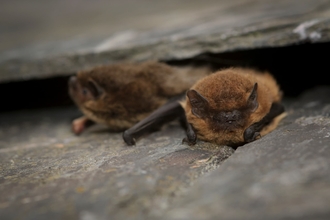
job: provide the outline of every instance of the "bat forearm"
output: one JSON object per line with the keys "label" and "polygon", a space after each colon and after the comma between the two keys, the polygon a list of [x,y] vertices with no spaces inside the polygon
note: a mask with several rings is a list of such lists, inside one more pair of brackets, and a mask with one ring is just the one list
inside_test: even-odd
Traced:
{"label": "bat forearm", "polygon": [[179,96],[172,99],[156,110],[144,119],[139,122],[130,128],[123,132],[123,138],[126,144],[130,146],[135,144],[136,140],[143,135],[153,131],[157,129],[163,125],[180,117],[184,116],[185,113],[178,100],[182,99],[182,95]]}

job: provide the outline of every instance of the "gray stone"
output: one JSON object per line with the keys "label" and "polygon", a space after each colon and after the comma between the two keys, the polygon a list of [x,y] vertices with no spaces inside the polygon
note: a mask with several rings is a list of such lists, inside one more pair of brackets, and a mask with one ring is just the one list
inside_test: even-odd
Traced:
{"label": "gray stone", "polygon": [[[178,125],[174,123],[138,142],[137,146],[127,147],[123,141],[120,133],[111,133],[101,125],[93,127],[78,137],[72,134],[70,130],[70,121],[77,113],[77,109],[69,108],[67,109],[49,109],[36,111],[7,113],[0,116],[0,210],[1,219],[138,219],[145,219],[146,216],[155,215],[160,211],[168,208],[169,204],[197,178],[219,166],[220,162],[227,158],[235,151],[231,147],[225,147],[211,146],[207,143],[201,143],[193,149],[181,144],[184,132]],[[219,150],[222,152],[216,156],[212,156],[214,152]]]}
{"label": "gray stone", "polygon": [[[105,37],[104,31],[91,33],[83,39],[57,40],[13,49],[6,49],[0,55],[0,82],[5,82],[67,75],[77,71],[99,65],[125,61],[142,61],[151,59],[162,60],[174,60],[188,58],[207,52],[221,53],[231,51],[292,45],[309,42],[313,43],[328,42],[330,38],[329,23],[330,8],[327,0],[304,0],[298,1],[292,0],[264,1],[258,0],[220,1],[210,0],[201,4],[195,1],[187,3],[183,1],[177,5],[177,10],[173,12],[173,8],[168,9],[168,5],[159,11],[159,16],[163,19],[151,21],[151,28],[146,31],[133,31],[134,26],[144,29],[142,24],[138,22],[139,18],[143,20],[149,18],[147,13],[133,19],[129,14],[122,13],[117,19],[129,18],[132,23],[131,29],[121,32],[113,32]],[[134,11],[135,4],[126,4],[127,12]],[[142,9],[144,4],[148,4],[148,7],[161,9],[149,2],[145,3],[140,2]],[[180,21],[179,26],[174,15],[167,19],[169,13],[174,13]],[[102,13],[107,9],[108,5],[100,5]],[[164,18],[168,21],[168,27],[163,25]],[[87,27],[92,27],[90,23],[86,23]]]}
{"label": "gray stone", "polygon": [[330,219],[330,177],[329,173],[330,161],[330,109],[329,88],[318,88],[303,95],[301,99],[288,107],[288,115],[279,128],[263,138],[237,149],[235,153],[216,170],[201,178],[187,191],[185,196],[177,201],[161,219],[307,219]]}
{"label": "gray stone", "polygon": [[0,219],[220,219],[328,219],[330,215],[330,180],[329,176],[330,154],[330,125],[329,112],[330,108],[329,87],[319,87],[305,93],[298,101],[287,100],[286,104],[288,115],[282,122],[278,129],[256,141],[238,148],[233,155],[233,149],[201,142],[193,148],[181,144],[184,132],[177,123],[172,123],[161,130],[145,137],[137,142],[137,146],[131,147],[125,146],[120,133],[110,133],[105,127],[98,125],[90,128],[80,136],[73,135],[70,130],[70,121],[79,114],[75,108],[63,108],[3,113],[0,117]]}

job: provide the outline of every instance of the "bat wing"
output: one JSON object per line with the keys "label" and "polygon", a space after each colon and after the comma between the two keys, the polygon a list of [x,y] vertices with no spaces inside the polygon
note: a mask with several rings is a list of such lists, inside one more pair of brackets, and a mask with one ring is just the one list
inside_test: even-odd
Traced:
{"label": "bat wing", "polygon": [[244,139],[246,142],[250,142],[255,140],[257,136],[261,135],[260,134],[259,132],[261,131],[263,127],[269,124],[273,119],[279,115],[284,112],[284,107],[282,104],[278,103],[273,103],[271,107],[270,111],[262,120],[258,122],[253,124],[245,130],[244,135]]}
{"label": "bat wing", "polygon": [[184,117],[185,113],[184,110],[180,104],[179,101],[185,98],[185,93],[175,97],[171,99],[166,103],[153,112],[148,116],[130,128],[123,132],[123,138],[126,144],[130,146],[135,145],[135,141],[140,137],[155,130],[159,128],[163,125],[180,117]]}

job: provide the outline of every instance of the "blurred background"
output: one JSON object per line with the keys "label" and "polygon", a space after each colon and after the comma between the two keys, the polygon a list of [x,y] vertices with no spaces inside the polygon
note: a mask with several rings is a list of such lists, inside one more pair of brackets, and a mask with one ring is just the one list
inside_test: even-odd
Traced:
{"label": "blurred background", "polygon": [[[171,34],[177,30],[194,25],[195,22],[199,23],[211,20],[213,15],[218,11],[220,12],[219,1],[215,0],[169,0],[163,1],[141,0],[113,0],[109,1],[101,0],[97,0],[93,1],[89,0],[18,0],[14,1],[6,0],[1,0],[0,15],[0,59],[6,59],[20,57],[24,54],[32,56],[31,51],[44,54],[42,50],[47,49],[47,55],[54,52],[58,52],[87,49],[100,43],[105,39],[115,34],[119,35],[117,43],[131,39],[133,35],[139,32],[145,32],[157,29],[167,34]],[[221,1],[222,9],[235,5],[230,1]]]}
{"label": "blurred background", "polygon": [[17,0],[13,1],[7,0],[1,0],[0,15],[0,61],[22,58],[26,59],[39,58],[60,53],[85,52],[92,49],[97,52],[117,47],[130,45],[135,42],[140,44],[153,39],[166,38],[176,39],[185,36],[191,36],[197,34],[227,31],[236,27],[245,27],[252,24],[262,25],[277,22],[285,22],[296,17],[302,18],[306,15],[317,12],[319,17],[325,17],[328,13],[327,0],[302,0],[299,4],[294,0],[250,0],[246,1],[242,0],[168,0],[164,1],[156,0],[93,0]]}
{"label": "blurred background", "polygon": [[[0,93],[12,92],[3,98],[6,103],[0,111],[73,104],[67,94],[67,78],[80,69],[89,68],[97,65],[120,61],[134,57],[129,55],[137,51],[136,46],[147,45],[142,55],[152,59],[157,52],[162,53],[162,61],[175,65],[187,64],[187,60],[172,56],[181,49],[189,49],[193,45],[192,51],[208,51],[202,57],[205,62],[215,64],[219,67],[248,65],[271,71],[279,81],[287,96],[297,96],[306,89],[328,82],[324,74],[327,57],[321,55],[320,51],[326,51],[330,48],[328,31],[330,12],[330,2],[326,0],[239,0],[168,0],[164,1],[154,0],[44,0],[1,0],[0,15]],[[174,46],[176,41],[183,39],[190,43],[189,37],[202,36],[195,43],[178,49]],[[183,50],[182,54],[191,59],[190,63],[200,62],[200,57],[188,57]],[[158,42],[163,48],[151,50],[147,47]],[[213,46],[220,49],[219,52],[213,52]],[[301,77],[312,73],[315,77]],[[213,33],[217,34],[218,38],[212,38]],[[171,42],[175,42],[170,49]],[[128,48],[124,53],[122,49]]]}

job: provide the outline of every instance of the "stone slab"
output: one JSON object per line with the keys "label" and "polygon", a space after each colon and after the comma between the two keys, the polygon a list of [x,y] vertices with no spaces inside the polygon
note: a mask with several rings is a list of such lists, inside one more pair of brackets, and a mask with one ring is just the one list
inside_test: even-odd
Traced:
{"label": "stone slab", "polygon": [[[134,18],[135,22],[130,26],[124,22],[126,29],[115,31],[108,35],[100,30],[93,32],[83,39],[73,37],[66,40],[57,40],[27,44],[21,47],[5,49],[0,55],[0,82],[6,82],[45,78],[68,75],[80,70],[100,65],[124,61],[141,61],[153,59],[160,60],[178,60],[192,57],[207,52],[216,53],[270,47],[277,47],[307,43],[328,42],[330,34],[329,27],[330,7],[327,0],[304,0],[298,1],[292,0],[264,1],[260,0],[216,1],[209,0],[201,5],[197,1],[191,2],[180,1],[175,10],[167,4],[162,12],[159,7],[148,2],[149,6],[159,12],[155,19],[146,12]],[[143,31],[143,23],[138,20],[153,20],[147,29]],[[129,14],[123,13],[121,18],[117,13],[118,22],[123,18],[129,18],[128,21],[133,21]],[[135,4],[127,4],[127,13],[131,11]],[[119,3],[118,10],[123,10],[123,5]],[[103,5],[102,13],[109,6]],[[118,27],[118,23],[111,22],[113,26]],[[86,26],[90,27],[91,23],[87,22]],[[164,24],[165,19],[168,23]]]}
{"label": "stone slab", "polygon": [[173,199],[177,196],[197,178],[219,166],[219,163],[231,155],[235,151],[228,147],[216,147],[223,153],[209,160],[215,150],[206,143],[193,148],[181,144],[184,132],[176,123],[170,125],[162,131],[156,133],[141,141],[134,147],[127,147],[123,141],[120,133],[110,133],[104,126],[94,126],[80,136],[72,135],[70,121],[79,112],[74,108],[60,108],[20,112],[7,113],[0,116],[0,210],[1,219],[110,219],[143,219],[147,216],[156,214],[160,210],[166,209]]}
{"label": "stone slab", "polygon": [[[119,133],[111,133],[101,125],[90,128],[80,136],[73,135],[70,130],[70,121],[80,114],[75,108],[61,108],[4,113],[0,114],[0,219],[156,219],[309,219],[328,219],[330,215],[330,180],[329,176],[330,154],[330,108],[329,87],[319,87],[314,90],[308,91],[298,100],[286,100],[288,115],[275,131],[256,141],[239,148],[234,152],[230,147],[219,147],[215,149],[204,142],[193,148],[181,144],[184,132],[177,123],[173,123],[139,141],[136,147],[126,147]],[[220,150],[219,154],[214,153]]]}
{"label": "stone slab", "polygon": [[310,91],[298,101],[288,107],[288,116],[277,130],[259,140],[237,149],[234,155],[224,162],[220,168],[199,179],[188,191],[186,195],[172,206],[162,219],[307,219],[330,219],[330,177],[329,173],[330,161],[330,109],[329,88]]}

